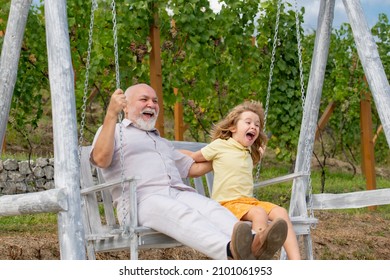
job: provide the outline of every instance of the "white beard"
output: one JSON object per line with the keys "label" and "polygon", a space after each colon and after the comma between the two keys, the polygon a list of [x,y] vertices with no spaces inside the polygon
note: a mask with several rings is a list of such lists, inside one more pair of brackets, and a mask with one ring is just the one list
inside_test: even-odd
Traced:
{"label": "white beard", "polygon": [[146,121],[141,118],[143,117],[138,117],[134,122],[135,126],[140,129],[142,130],[149,131],[154,129],[155,128],[155,124],[157,120],[157,118],[150,119],[149,121]]}
{"label": "white beard", "polygon": [[[156,111],[157,110],[149,109],[145,109],[137,116],[133,122],[136,127],[143,130],[148,131],[152,130],[156,127],[155,126],[157,120],[158,114]],[[142,117],[144,112],[150,112],[154,114],[154,116],[150,119],[147,121],[143,120],[143,118]],[[131,115],[135,113],[132,110],[130,113]]]}

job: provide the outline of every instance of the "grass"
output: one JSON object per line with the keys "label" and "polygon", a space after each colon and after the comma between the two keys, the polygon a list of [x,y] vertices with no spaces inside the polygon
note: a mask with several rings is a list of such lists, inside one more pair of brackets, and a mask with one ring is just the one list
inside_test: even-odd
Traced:
{"label": "grass", "polygon": [[57,228],[56,229],[57,221],[57,214],[53,213],[41,213],[43,214],[25,215],[5,217],[0,217],[0,234],[8,233],[12,233],[27,232],[27,231],[34,232],[55,232]]}

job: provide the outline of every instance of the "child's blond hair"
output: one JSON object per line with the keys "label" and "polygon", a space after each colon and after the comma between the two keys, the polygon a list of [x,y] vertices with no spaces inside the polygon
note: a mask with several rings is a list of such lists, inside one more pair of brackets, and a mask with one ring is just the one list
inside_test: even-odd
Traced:
{"label": "child's blond hair", "polygon": [[238,121],[240,116],[244,112],[249,111],[254,113],[258,115],[260,120],[259,135],[258,137],[252,145],[251,150],[251,156],[254,164],[257,164],[260,160],[261,155],[259,149],[260,147],[264,147],[267,142],[267,135],[263,132],[264,126],[264,112],[263,107],[261,102],[255,101],[244,101],[242,104],[238,105],[231,110],[224,119],[215,124],[211,131],[211,136],[212,140],[221,139],[229,139],[232,135],[231,129],[236,127]]}

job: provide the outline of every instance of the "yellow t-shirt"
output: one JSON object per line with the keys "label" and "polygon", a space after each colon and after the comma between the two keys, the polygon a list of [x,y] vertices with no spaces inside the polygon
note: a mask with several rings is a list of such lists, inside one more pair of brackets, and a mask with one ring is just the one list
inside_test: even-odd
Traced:
{"label": "yellow t-shirt", "polygon": [[253,162],[250,153],[250,148],[245,147],[243,146],[232,138],[227,139],[229,140],[217,139],[200,150],[207,161],[213,160],[214,179],[212,195],[211,197],[218,202],[236,199],[242,197],[253,197],[253,176],[252,172],[253,168]]}

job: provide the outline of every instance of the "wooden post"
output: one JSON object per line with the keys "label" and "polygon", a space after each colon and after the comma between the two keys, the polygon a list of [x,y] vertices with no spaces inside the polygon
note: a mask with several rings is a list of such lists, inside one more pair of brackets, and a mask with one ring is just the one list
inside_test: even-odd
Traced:
{"label": "wooden post", "polygon": [[[174,128],[175,140],[178,141],[183,141],[184,139],[184,131],[185,129],[183,119],[183,107],[181,102],[176,102],[174,108]],[[174,19],[171,19],[171,28],[174,29],[176,28],[176,24]],[[174,95],[177,96],[178,94],[178,88],[174,88]]]}
{"label": "wooden post", "polygon": [[66,4],[66,0],[59,0],[55,1],[45,1],[46,41],[47,41],[49,77],[51,94],[53,124],[54,146],[54,173],[55,188],[62,189],[66,191],[68,203],[68,211],[62,211],[58,213],[58,234],[59,238],[61,259],[74,260],[86,259],[85,246],[85,237],[81,212],[80,179],[80,164],[78,156],[78,148],[76,110],[74,87],[74,75],[71,57]]}
{"label": "wooden post", "polygon": [[319,137],[321,132],[324,128],[328,122],[330,117],[332,114],[334,110],[335,106],[335,101],[334,103],[333,101],[329,103],[321,117],[319,121],[318,122],[317,128],[315,136],[315,140],[318,140]]}
{"label": "wooden post", "polygon": [[31,5],[31,0],[12,0],[5,34],[2,48],[0,64],[0,140],[3,146],[9,115],[14,88],[16,81],[18,66],[23,38],[29,10]]}
{"label": "wooden post", "polygon": [[[175,103],[174,112],[174,124],[175,140],[178,141],[183,141],[184,139],[184,133],[183,114],[183,106],[180,101]],[[176,97],[178,94],[178,88],[174,88],[174,93]]]}
{"label": "wooden post", "polygon": [[381,124],[377,129],[375,134],[373,138],[373,144],[375,145],[377,139],[380,133],[383,129],[383,127]]}
{"label": "wooden post", "polygon": [[[362,172],[365,177],[366,181],[366,190],[372,190],[376,189],[375,159],[374,150],[372,124],[371,99],[368,92],[363,92],[361,97],[360,106],[360,117],[361,137],[361,141],[362,159],[361,164]],[[376,206],[371,206],[367,208],[372,211],[376,209]]]}
{"label": "wooden post", "polygon": [[[162,81],[161,58],[160,51],[161,53],[160,42],[160,37],[159,22],[158,11],[155,11],[154,16],[154,20],[152,25],[150,29],[150,33],[151,41],[152,48],[150,56],[150,79],[151,85],[157,93],[160,110],[156,125],[156,127],[159,131],[161,136],[164,136],[164,108],[163,104]],[[157,9],[156,5],[154,9]]]}

